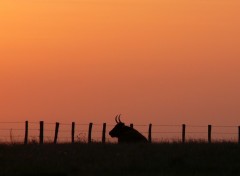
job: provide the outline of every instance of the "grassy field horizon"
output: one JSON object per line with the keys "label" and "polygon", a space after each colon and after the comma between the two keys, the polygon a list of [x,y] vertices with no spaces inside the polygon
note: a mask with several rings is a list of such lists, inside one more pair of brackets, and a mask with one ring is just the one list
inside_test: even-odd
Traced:
{"label": "grassy field horizon", "polygon": [[37,144],[30,144],[26,145],[20,144],[0,144],[0,175],[67,175],[71,176],[80,175],[163,175],[197,175],[240,175],[240,144],[231,142],[217,142],[209,144],[205,142],[197,141],[183,144],[178,142],[170,143],[136,144],[129,144],[93,143],[89,144],[85,143],[67,144],[45,144],[41,145]]}

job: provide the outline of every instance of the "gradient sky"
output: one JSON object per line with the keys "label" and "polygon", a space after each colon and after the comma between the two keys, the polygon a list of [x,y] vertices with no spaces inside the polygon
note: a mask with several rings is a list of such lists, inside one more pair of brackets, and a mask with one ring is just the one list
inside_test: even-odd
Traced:
{"label": "gradient sky", "polygon": [[122,120],[128,123],[145,124],[151,122],[157,124],[179,124],[183,123],[200,125],[209,123],[221,125],[240,125],[240,7],[240,0],[77,0],[0,0],[0,121],[36,121],[43,120],[53,122],[57,121],[64,122],[76,121],[86,123],[91,121],[97,123],[107,122],[114,123],[114,116],[119,113],[123,114]]}

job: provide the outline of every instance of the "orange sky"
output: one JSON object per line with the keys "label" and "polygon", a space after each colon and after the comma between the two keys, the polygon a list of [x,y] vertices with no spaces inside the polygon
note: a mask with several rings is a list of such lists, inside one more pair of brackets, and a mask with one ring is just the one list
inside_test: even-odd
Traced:
{"label": "orange sky", "polygon": [[86,123],[91,121],[96,123],[105,122],[114,123],[113,119],[116,114],[123,113],[123,121],[146,125],[150,122],[158,124],[179,124],[183,123],[192,124],[219,124],[240,125],[240,21],[240,0],[234,0],[102,0],[0,0],[0,121],[37,121],[41,120],[67,122],[76,121]]}

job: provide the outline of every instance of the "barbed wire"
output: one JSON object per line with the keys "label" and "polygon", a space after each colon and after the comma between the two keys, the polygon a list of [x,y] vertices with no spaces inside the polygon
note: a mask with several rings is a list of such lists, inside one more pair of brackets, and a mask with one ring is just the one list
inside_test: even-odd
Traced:
{"label": "barbed wire", "polygon": [[155,127],[159,126],[172,127],[181,127],[183,125],[176,125],[162,124],[152,124],[152,126],[157,126]]}
{"label": "barbed wire", "polygon": [[24,122],[0,122],[0,124],[22,124],[26,122]]}
{"label": "barbed wire", "polygon": [[223,128],[237,128],[239,126],[220,126],[212,125],[212,127],[215,127],[220,128],[218,127]]}
{"label": "barbed wire", "polygon": [[205,128],[209,126],[207,125],[186,125],[186,127],[190,127],[191,129],[191,127],[198,128]]}
{"label": "barbed wire", "polygon": [[161,131],[156,131],[158,132],[151,132],[154,134],[162,134],[160,133],[165,134],[174,134],[172,133],[180,134],[180,132],[176,132],[166,131],[159,132]]}
{"label": "barbed wire", "polygon": [[[52,122],[38,121],[26,121],[30,124],[39,124],[40,122],[44,122],[44,124],[51,124],[53,125],[57,123],[57,122]],[[7,124],[5,123],[14,124],[23,124],[26,122],[14,121],[1,121],[0,124]],[[181,124],[155,124],[149,123],[152,124],[154,126],[181,126],[185,123]],[[211,126],[218,127],[239,127],[236,125],[213,125]],[[186,126],[193,127],[205,127],[209,125],[210,124],[202,125],[197,125],[185,124]],[[89,123],[82,123],[74,122],[76,126],[77,125],[89,125]],[[72,123],[65,123],[59,122],[58,123],[62,125],[72,125]],[[147,126],[149,125],[143,124],[134,124],[134,126]],[[115,126],[117,124],[113,124],[109,123],[111,124],[106,123],[106,124],[111,126]],[[92,123],[95,125],[101,125],[104,123]]]}
{"label": "barbed wire", "polygon": [[[160,128],[162,127],[170,127],[172,130],[172,127],[176,128],[181,128],[183,124],[179,125],[173,124],[174,125],[168,124],[152,124],[153,130],[150,132],[154,135],[155,134],[177,134],[181,135],[183,133],[182,130],[176,131],[167,130],[165,131],[159,131],[155,129],[162,129]],[[239,130],[239,126],[235,125],[212,125],[211,124],[212,128],[211,134],[219,136],[219,135],[223,136],[224,135],[234,135],[240,134],[239,133],[228,130],[225,132],[217,130],[216,131],[213,129],[228,128],[233,129],[234,127],[237,131],[237,126]],[[14,133],[18,133],[15,131],[24,131],[27,129],[23,128],[0,128],[0,132],[5,133],[10,131],[10,135],[0,135],[0,138],[8,139],[13,140],[22,138],[22,140],[23,140],[25,136],[24,135],[20,135],[12,134],[12,132]],[[88,127],[90,123],[75,123],[75,126],[86,126],[83,128],[86,130],[80,130],[76,127],[75,128],[75,140],[86,141],[87,141],[88,133],[89,132],[87,128]],[[193,128],[206,128],[210,125],[189,125],[185,124],[186,132],[185,130],[185,135],[188,136],[192,134],[206,134],[210,132],[208,131],[194,131]],[[93,135],[92,140],[96,140],[101,139],[103,138],[95,135],[100,134],[104,131],[100,130],[104,123],[92,123],[93,127],[91,131]],[[69,136],[64,137],[60,135],[58,135],[58,139],[61,140],[65,139],[67,141],[71,141],[71,135],[72,129],[63,129],[59,128],[58,133],[63,134],[69,133]],[[108,138],[109,127],[113,127],[116,125],[114,124],[110,124],[106,123],[107,130],[106,128],[105,132],[106,132],[105,137],[106,141],[109,140],[113,140],[112,138]],[[49,136],[49,135],[44,135],[44,141],[53,141],[54,137],[54,135]],[[44,131],[47,134],[50,132],[54,133],[57,129],[45,128],[44,127]],[[0,124],[23,124],[26,122],[0,122]],[[36,140],[40,139],[38,135],[28,135],[29,139]],[[61,126],[67,126],[71,127],[72,123],[63,123],[59,122],[60,127]],[[146,127],[150,125],[138,124],[133,124],[134,127]],[[47,125],[54,125],[57,123],[55,122],[44,122],[44,124],[48,126],[46,127],[51,127]],[[31,127],[33,128],[28,128],[28,131],[40,131],[40,129],[39,128],[35,128]],[[143,134],[145,135],[150,133],[148,132],[150,131],[138,131]],[[31,122],[33,121],[27,123],[32,124],[40,124],[40,120],[39,122]],[[152,140],[156,139],[161,140],[162,136],[157,138],[152,138]],[[188,129],[189,128],[192,130],[188,131]]]}
{"label": "barbed wire", "polygon": [[55,122],[56,123],[50,122],[44,122],[44,124],[49,125],[55,125],[57,123]]}
{"label": "barbed wire", "polygon": [[28,121],[29,124],[39,124],[40,122],[41,121],[37,122]]}
{"label": "barbed wire", "polygon": [[75,123],[76,126],[88,126],[90,124],[80,123]]}
{"label": "barbed wire", "polygon": [[26,129],[18,129],[10,128],[11,129],[4,128],[6,129],[2,128],[1,127],[0,131],[24,131]]}
{"label": "barbed wire", "polygon": [[67,123],[58,123],[61,125],[67,126],[71,126],[73,124]]}
{"label": "barbed wire", "polygon": [[198,132],[188,132],[185,134],[207,134],[209,132],[202,132],[196,131]]}
{"label": "barbed wire", "polygon": [[228,135],[232,134],[230,135],[234,134],[235,135],[239,133],[235,133],[225,132],[226,133],[222,132],[214,132],[211,134],[219,134]]}

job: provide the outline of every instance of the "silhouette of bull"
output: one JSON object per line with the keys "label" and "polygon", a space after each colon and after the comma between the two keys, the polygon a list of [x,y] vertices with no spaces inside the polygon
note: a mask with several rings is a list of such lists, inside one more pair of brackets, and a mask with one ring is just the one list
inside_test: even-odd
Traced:
{"label": "silhouette of bull", "polygon": [[145,143],[149,141],[139,132],[137,130],[125,125],[120,119],[120,115],[117,115],[115,118],[116,123],[117,123],[113,129],[109,132],[109,134],[111,137],[115,137],[118,138],[118,143]]}

